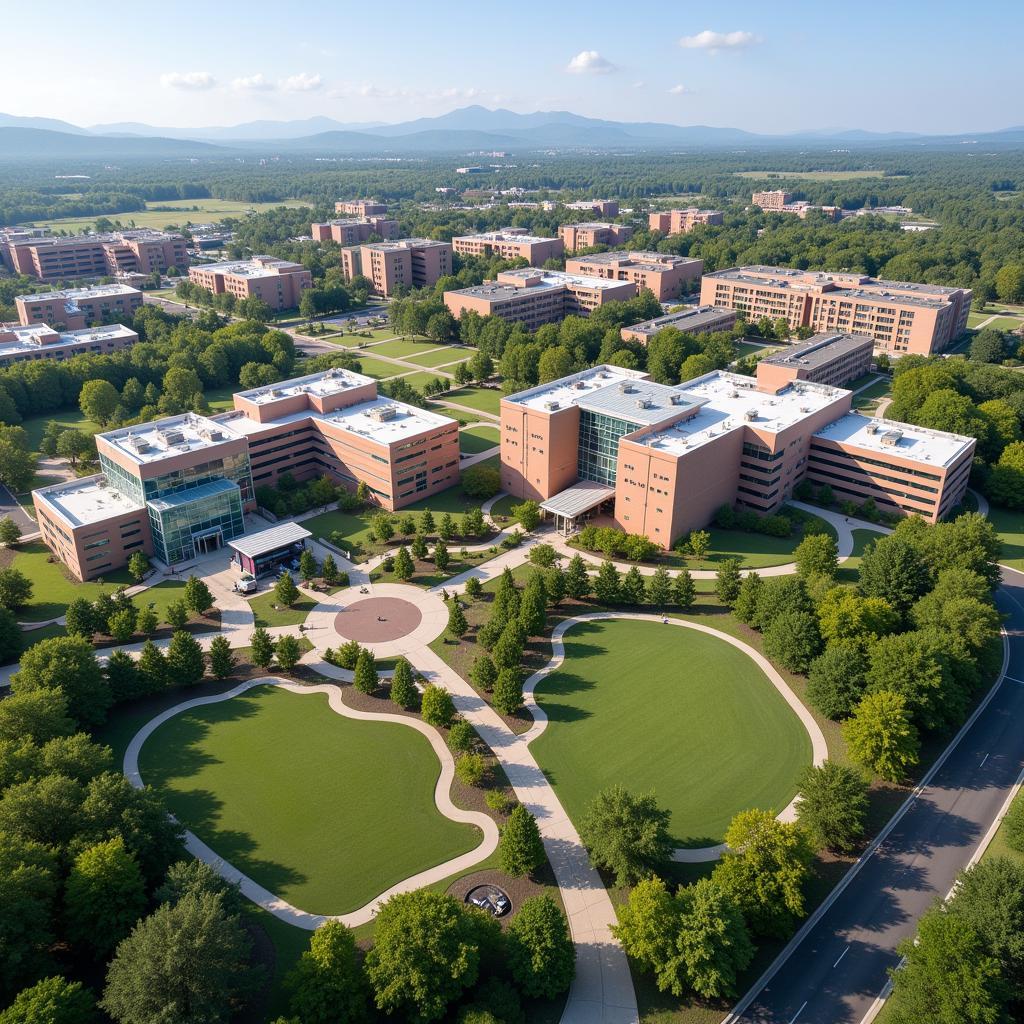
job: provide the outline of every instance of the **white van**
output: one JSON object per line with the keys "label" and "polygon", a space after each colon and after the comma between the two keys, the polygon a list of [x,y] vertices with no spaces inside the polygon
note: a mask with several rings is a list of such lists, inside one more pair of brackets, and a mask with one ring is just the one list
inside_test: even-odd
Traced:
{"label": "white van", "polygon": [[235,581],[232,588],[236,592],[245,594],[255,592],[258,587],[257,579],[247,576]]}

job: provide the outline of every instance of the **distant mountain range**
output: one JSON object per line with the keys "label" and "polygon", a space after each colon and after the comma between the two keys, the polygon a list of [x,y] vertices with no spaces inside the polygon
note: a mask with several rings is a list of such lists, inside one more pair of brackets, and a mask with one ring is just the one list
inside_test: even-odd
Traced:
{"label": "distant mountain range", "polygon": [[389,124],[374,122],[345,123],[323,116],[288,121],[258,120],[231,126],[178,129],[131,122],[78,126],[55,119],[0,114],[0,160],[76,157],[80,158],[230,156],[245,150],[264,157],[279,154],[312,155],[348,154],[381,155],[441,153],[469,155],[475,152],[549,150],[661,150],[678,148],[799,147],[874,146],[948,147],[974,144],[1003,149],[1024,147],[1024,126],[993,132],[938,135],[831,128],[768,136],[730,127],[684,126],[653,122],[620,122],[587,117],[566,111],[542,111],[526,114],[472,105],[442,115]]}

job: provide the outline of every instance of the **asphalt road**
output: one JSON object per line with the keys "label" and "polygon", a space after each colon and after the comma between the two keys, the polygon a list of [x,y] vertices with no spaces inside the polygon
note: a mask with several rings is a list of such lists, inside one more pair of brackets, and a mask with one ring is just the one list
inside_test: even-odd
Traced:
{"label": "asphalt road", "polygon": [[897,964],[896,945],[915,934],[918,919],[937,899],[945,896],[995,819],[1024,766],[1024,584],[1024,574],[1005,569],[997,601],[1006,618],[1010,655],[1003,682],[920,795],[823,916],[811,927],[764,986],[747,995],[727,1021],[754,1024],[859,1024],[887,982],[887,969]]}
{"label": "asphalt road", "polygon": [[0,484],[0,519],[10,517],[21,529],[23,534],[35,533],[38,529],[38,525],[25,511],[23,507],[18,503],[14,496],[6,486]]}

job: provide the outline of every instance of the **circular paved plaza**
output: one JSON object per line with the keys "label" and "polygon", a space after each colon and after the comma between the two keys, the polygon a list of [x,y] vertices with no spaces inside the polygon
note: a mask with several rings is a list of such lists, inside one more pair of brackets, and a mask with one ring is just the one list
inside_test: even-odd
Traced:
{"label": "circular paved plaza", "polygon": [[349,640],[354,639],[362,643],[379,643],[399,639],[414,631],[422,622],[422,613],[416,605],[403,599],[391,597],[372,597],[347,605],[334,619],[334,629],[341,636]]}

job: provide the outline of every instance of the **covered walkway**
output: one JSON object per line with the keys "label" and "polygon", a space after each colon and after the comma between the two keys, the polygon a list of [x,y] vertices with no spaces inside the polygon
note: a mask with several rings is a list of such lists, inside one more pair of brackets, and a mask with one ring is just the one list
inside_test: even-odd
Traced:
{"label": "covered walkway", "polygon": [[594,481],[582,480],[541,503],[540,508],[553,517],[556,531],[566,537],[577,530],[577,520],[591,512],[605,502],[614,498],[615,487]]}

